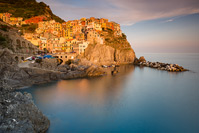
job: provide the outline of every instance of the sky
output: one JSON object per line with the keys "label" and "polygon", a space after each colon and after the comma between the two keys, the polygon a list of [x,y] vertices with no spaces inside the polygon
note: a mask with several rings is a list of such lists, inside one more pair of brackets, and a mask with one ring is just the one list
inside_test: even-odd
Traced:
{"label": "sky", "polygon": [[38,2],[42,1],[48,5],[49,5],[54,14],[60,17],[66,21],[70,20],[79,19],[83,17],[90,18],[88,17],[105,18],[114,21],[120,24],[123,32],[127,35],[127,38],[135,52],[144,53],[199,53],[199,0],[55,0],[37,0]]}

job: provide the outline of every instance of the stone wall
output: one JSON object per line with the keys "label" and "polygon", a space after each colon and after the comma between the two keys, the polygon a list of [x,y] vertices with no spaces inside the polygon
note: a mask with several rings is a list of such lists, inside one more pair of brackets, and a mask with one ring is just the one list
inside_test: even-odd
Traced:
{"label": "stone wall", "polygon": [[15,53],[26,54],[32,55],[38,53],[38,48],[30,42],[25,39],[18,34],[20,33],[18,33],[14,30],[10,29],[12,30],[6,31],[0,30],[0,35],[6,38],[6,41],[7,45],[11,46],[11,50]]}

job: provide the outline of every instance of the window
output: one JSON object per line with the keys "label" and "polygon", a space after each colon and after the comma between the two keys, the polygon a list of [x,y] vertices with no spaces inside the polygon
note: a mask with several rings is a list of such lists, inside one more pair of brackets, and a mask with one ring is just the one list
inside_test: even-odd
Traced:
{"label": "window", "polygon": [[62,58],[62,56],[59,57]]}
{"label": "window", "polygon": [[64,57],[67,58],[67,56]]}

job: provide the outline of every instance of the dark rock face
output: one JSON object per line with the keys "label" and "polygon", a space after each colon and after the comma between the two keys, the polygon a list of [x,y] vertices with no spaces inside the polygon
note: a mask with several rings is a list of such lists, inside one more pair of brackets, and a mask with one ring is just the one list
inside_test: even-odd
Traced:
{"label": "dark rock face", "polygon": [[17,64],[12,56],[12,53],[7,49],[3,50],[0,50],[0,103],[0,132],[45,132],[48,128],[50,124],[49,120],[42,114],[34,104],[32,100],[31,94],[24,94],[17,92],[16,93],[12,87],[13,86],[19,85],[23,82],[25,82],[25,81],[21,79],[26,79],[30,76],[27,72],[22,69],[18,68]]}
{"label": "dark rock face", "polygon": [[129,49],[127,50],[116,50],[115,55],[115,60],[117,64],[126,64],[133,63],[135,59],[135,54],[133,50],[134,49]]}
{"label": "dark rock face", "polygon": [[45,132],[48,128],[50,124],[50,122],[34,104],[32,100],[31,94],[27,93],[23,94],[19,92],[2,93],[1,91],[0,98],[0,111],[1,109],[0,116],[0,131],[5,132]]}

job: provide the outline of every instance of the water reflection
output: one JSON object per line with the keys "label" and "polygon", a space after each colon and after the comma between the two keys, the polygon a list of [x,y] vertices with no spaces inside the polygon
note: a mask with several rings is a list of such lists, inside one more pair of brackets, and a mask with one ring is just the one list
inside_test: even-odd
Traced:
{"label": "water reflection", "polygon": [[[46,88],[45,90],[46,86],[44,86],[44,89],[39,89],[35,91],[34,92],[37,100],[43,103],[44,104],[51,104],[51,103],[63,105],[66,101],[72,101],[78,103],[85,104],[89,103],[97,106],[105,104],[107,101],[110,102],[117,102],[117,99],[119,99],[121,94],[124,87],[125,81],[129,74],[133,75],[132,74],[134,70],[134,66],[132,65],[125,65],[120,67],[112,68],[105,68],[105,71],[109,74],[105,75],[107,76],[88,79],[64,80],[59,81],[56,83],[52,84]],[[112,76],[112,71],[118,71],[118,73],[113,75]]]}
{"label": "water reflection", "polygon": [[[49,133],[54,132],[124,132],[151,132],[156,133],[163,132],[186,133],[199,132],[198,123],[199,110],[198,106],[199,96],[198,81],[199,77],[198,72],[199,72],[198,53],[193,59],[186,56],[180,55],[177,59],[173,56],[167,55],[173,57],[171,61],[170,58],[165,58],[165,60],[156,60],[164,62],[173,62],[172,60],[181,65],[198,73],[187,72],[175,73],[158,70],[146,67],[141,68],[130,65],[126,66],[121,66],[117,68],[111,68],[105,69],[108,73],[108,75],[103,77],[72,80],[64,80],[41,85],[35,85],[23,91],[27,91],[31,93],[37,106],[41,109],[44,114],[50,119],[51,123]],[[120,71],[116,74],[111,74],[112,71]]]}

